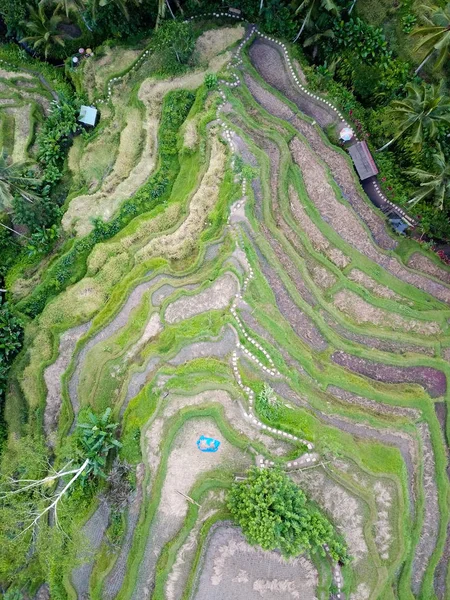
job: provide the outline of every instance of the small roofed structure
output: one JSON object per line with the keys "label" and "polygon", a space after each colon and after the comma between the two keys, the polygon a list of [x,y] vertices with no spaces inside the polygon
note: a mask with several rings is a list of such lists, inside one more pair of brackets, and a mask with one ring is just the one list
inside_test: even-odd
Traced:
{"label": "small roofed structure", "polygon": [[94,127],[96,123],[97,115],[98,111],[95,107],[82,105],[80,108],[80,112],[79,116],[78,121],[86,125]]}
{"label": "small roofed structure", "polygon": [[408,224],[403,221],[403,220],[399,218],[389,219],[391,225],[396,232],[397,233],[403,236],[405,232],[408,228]]}
{"label": "small roofed structure", "polygon": [[377,174],[378,170],[374,160],[370,152],[366,142],[362,141],[353,145],[348,148],[349,152],[359,176],[362,181]]}

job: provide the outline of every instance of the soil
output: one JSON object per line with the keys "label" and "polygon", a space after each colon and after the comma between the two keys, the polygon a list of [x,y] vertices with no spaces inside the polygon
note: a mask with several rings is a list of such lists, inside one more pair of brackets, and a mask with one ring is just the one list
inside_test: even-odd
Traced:
{"label": "soil", "polygon": [[184,346],[176,356],[166,362],[172,365],[181,365],[187,362],[198,358],[207,357],[214,357],[223,358],[230,354],[235,348],[238,337],[235,330],[230,326],[226,326],[217,338],[211,338],[209,341],[197,342]]}
{"label": "soil", "polygon": [[339,533],[344,536],[355,566],[369,553],[364,534],[364,508],[359,499],[353,496],[343,487],[332,480],[321,466],[314,469],[296,472],[291,474],[292,479],[303,489],[307,492],[310,498],[315,501],[331,516]]}
{"label": "soil", "polygon": [[177,557],[168,576],[166,584],[166,600],[181,600],[187,584],[190,573],[193,567],[193,563],[198,546],[200,529],[206,520],[217,512],[213,505],[220,506],[225,502],[225,490],[215,490],[209,492],[201,504],[196,522],[182,546],[178,552]]}
{"label": "soil", "polygon": [[230,46],[234,44],[244,36],[245,31],[244,27],[240,25],[236,27],[222,27],[219,29],[215,29],[204,32],[197,40],[194,51],[197,53],[200,63],[207,63],[215,56],[226,50]]}
{"label": "soil", "polygon": [[238,528],[221,524],[211,530],[207,540],[205,553],[200,567],[194,600],[208,600],[213,597],[217,600],[234,600],[239,597],[254,600],[276,598],[280,600],[317,600],[316,589],[318,582],[318,574],[312,562],[302,556],[285,560],[277,551],[268,552],[248,544]]}
{"label": "soil", "polygon": [[130,499],[127,514],[127,523],[125,537],[121,545],[119,554],[111,570],[105,579],[103,586],[102,595],[102,600],[113,600],[119,592],[124,580],[127,568],[127,562],[140,512],[142,500],[142,486],[145,468],[142,462],[136,466],[136,490]]}
{"label": "soil", "polygon": [[281,92],[298,107],[300,111],[315,119],[323,128],[339,122],[338,115],[332,115],[324,108],[322,104],[315,101],[302,92],[298,87],[294,87],[294,81],[289,73],[285,68],[284,59],[280,53],[279,47],[272,43],[261,39],[256,39],[253,43],[249,50],[250,60],[263,79],[269,84]]}
{"label": "soil", "polygon": [[413,344],[363,335],[352,332],[333,320],[329,314],[321,310],[321,314],[329,326],[333,328],[341,337],[358,343],[369,348],[376,349],[386,352],[401,354],[411,353],[418,354],[422,354],[430,356],[434,356],[435,354],[433,347],[418,346]]}
{"label": "soil", "polygon": [[313,247],[316,251],[320,252],[339,268],[344,269],[352,260],[340,250],[332,245],[315,224],[309,217],[304,208],[301,204],[297,192],[291,185],[289,189],[290,205],[292,213],[299,226],[305,231]]}
{"label": "soil", "polygon": [[[180,528],[186,515],[189,504],[185,497],[179,493],[188,494],[199,476],[217,468],[231,468],[237,471],[244,471],[250,464],[249,460],[243,453],[232,446],[222,435],[214,421],[208,418],[198,418],[187,420],[178,433],[174,441],[167,464],[167,472],[161,492],[158,512],[151,527],[147,540],[145,553],[141,566],[137,584],[132,595],[133,600],[144,600],[150,597],[150,592],[153,584],[154,574],[157,559],[165,543],[171,539]],[[196,443],[201,434],[220,440],[221,444],[218,451],[214,453],[203,453],[198,450]],[[150,427],[146,437],[148,445],[146,450],[153,455],[155,437]]]}
{"label": "soil", "polygon": [[415,252],[411,256],[407,262],[408,267],[416,270],[421,271],[438,279],[445,283],[450,285],[450,271],[434,263],[433,261],[422,254]]}
{"label": "soil", "polygon": [[44,371],[44,379],[47,389],[46,402],[44,416],[44,428],[47,440],[50,445],[54,446],[56,441],[55,436],[62,400],[62,386],[61,377],[67,368],[72,357],[76,344],[83,334],[87,332],[91,324],[89,322],[64,332],[61,336],[59,344],[58,356],[55,362],[47,367]]}
{"label": "soil", "polygon": [[378,297],[394,300],[398,302],[407,301],[388,287],[378,283],[377,281],[359,269],[354,268],[350,270],[347,276],[349,279],[357,283],[363,287],[369,290]]}
{"label": "soil", "polygon": [[[411,512],[413,515],[415,510],[416,484],[417,476],[416,467],[419,463],[419,451],[415,439],[405,433],[393,430],[388,428],[384,429],[379,429],[362,423],[360,424],[346,418],[329,415],[322,412],[310,405],[309,409],[313,411],[322,421],[361,439],[375,440],[384,444],[388,444],[397,447],[401,454],[408,472],[408,483],[410,507]],[[283,383],[273,383],[272,386],[279,395],[300,406],[304,406],[308,399],[300,397],[287,385]]]}
{"label": "soil", "polygon": [[[179,289],[179,288],[167,283],[168,284],[164,284],[159,288],[152,294],[151,302],[153,306],[160,306],[166,298]],[[184,290],[195,290],[198,286],[198,284],[186,284],[182,286]]]}
{"label": "soil", "polygon": [[355,293],[350,290],[342,289],[335,294],[333,303],[339,310],[345,314],[356,323],[361,324],[368,323],[383,328],[413,333],[425,336],[436,336],[442,333],[440,325],[436,322],[413,319],[408,319],[396,313],[385,310],[368,303]]}
{"label": "soil", "polygon": [[100,500],[100,505],[92,516],[86,523],[83,528],[82,533],[88,545],[86,549],[84,547],[80,552],[78,558],[84,563],[73,569],[71,579],[78,598],[85,598],[89,597],[89,581],[94,565],[95,554],[100,547],[103,537],[108,525],[110,512],[108,505],[105,501]]}
{"label": "soil", "polygon": [[421,582],[429,561],[434,550],[438,536],[440,520],[440,516],[436,478],[435,462],[429,429],[427,423],[419,423],[418,429],[421,436],[423,456],[423,483],[425,499],[424,514],[424,518],[421,532],[419,542],[416,548],[412,571],[412,591],[417,595],[420,590]]}
{"label": "soil", "polygon": [[450,289],[442,284],[431,280],[402,266],[394,256],[383,254],[375,248],[369,235],[357,217],[350,208],[338,201],[334,191],[330,184],[325,170],[311,150],[298,138],[294,138],[290,145],[291,152],[295,161],[300,168],[309,197],[316,206],[325,221],[330,224],[337,233],[349,244],[400,279],[428,293],[445,302],[450,304]]}
{"label": "soil", "polygon": [[196,315],[213,310],[222,310],[228,307],[231,301],[236,295],[239,289],[239,283],[236,277],[232,273],[227,273],[218,279],[209,287],[196,294],[188,296],[182,296],[169,305],[166,309],[164,317],[166,322],[171,324],[179,321],[191,318]]}
{"label": "soil", "polygon": [[337,351],[330,357],[334,362],[350,370],[375,380],[387,383],[410,383],[422,386],[432,398],[442,397],[446,392],[447,385],[445,373],[431,367],[401,367],[379,363],[347,354],[341,351]]}
{"label": "soil", "polygon": [[[384,249],[394,249],[398,243],[387,232],[384,218],[376,213],[365,199],[356,184],[355,173],[344,156],[326,144],[313,125],[295,115],[290,121],[293,126],[304,135],[313,149],[329,167],[334,178],[344,196],[357,213],[364,221],[370,230],[376,242]],[[250,50],[250,57],[254,65],[265,81],[280,91],[288,98],[296,104],[303,113],[312,117],[323,127],[339,121],[336,114],[300,91],[286,66],[285,60],[280,53],[278,47],[264,40],[257,40]],[[268,102],[269,96],[259,97],[267,103],[260,102],[265,109],[271,112],[273,100]],[[276,62],[278,70],[273,70]],[[300,69],[300,80],[303,74]]]}
{"label": "soil", "polygon": [[282,282],[275,269],[273,269],[259,251],[258,253],[259,263],[261,270],[270,286],[274,294],[276,300],[276,304],[280,312],[301,340],[314,349],[319,351],[324,350],[329,346],[327,342],[313,322],[297,305]]}
{"label": "soil", "polygon": [[434,582],[434,589],[438,600],[444,600],[448,599],[448,592],[446,582],[447,574],[450,563],[450,523],[447,528],[446,540],[443,552],[435,571]]}
{"label": "soil", "polygon": [[145,291],[155,284],[155,277],[138,285],[133,289],[122,308],[109,324],[88,341],[81,350],[76,358],[74,371],[68,385],[70,398],[75,416],[78,414],[79,406],[78,393],[77,391],[80,378],[83,369],[83,365],[88,353],[94,346],[110,337],[127,324],[132,310],[138,306]]}
{"label": "soil", "polygon": [[329,385],[327,388],[327,392],[348,404],[356,405],[369,410],[375,413],[387,416],[392,415],[392,416],[408,418],[414,420],[414,421],[419,419],[421,415],[419,410],[390,405],[368,399],[333,385]]}

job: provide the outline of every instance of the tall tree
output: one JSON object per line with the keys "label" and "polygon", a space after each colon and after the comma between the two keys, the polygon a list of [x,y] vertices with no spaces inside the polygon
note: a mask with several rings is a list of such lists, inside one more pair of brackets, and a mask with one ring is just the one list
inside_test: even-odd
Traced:
{"label": "tall tree", "polygon": [[52,13],[48,15],[48,5],[41,1],[38,6],[38,8],[30,7],[29,20],[22,22],[29,34],[19,41],[24,42],[31,43],[33,48],[42,54],[42,51],[46,60],[48,55],[55,46],[65,47],[65,43],[64,36],[59,29],[62,18],[58,13],[60,7],[54,6]]}
{"label": "tall tree", "polygon": [[296,42],[302,34],[305,28],[310,28],[316,16],[321,9],[325,10],[333,15],[338,16],[340,12],[338,5],[332,0],[302,0],[295,12],[295,15],[300,14],[304,14],[304,16],[301,27],[293,41]]}
{"label": "tall tree", "polygon": [[443,209],[445,204],[450,202],[450,165],[447,161],[440,147],[433,157],[433,165],[432,170],[428,171],[417,168],[407,172],[421,184],[415,195],[408,203],[414,205],[426,198],[432,198],[434,206],[441,210]]}
{"label": "tall tree", "polygon": [[423,37],[417,46],[417,50],[425,49],[426,53],[425,58],[416,70],[417,74],[424,65],[433,55],[437,55],[437,59],[434,66],[435,71],[440,69],[449,57],[450,49],[450,1],[444,8],[438,7],[424,7],[424,13],[422,17],[426,24],[413,31],[411,35]]}
{"label": "tall tree", "polygon": [[34,190],[40,183],[40,181],[31,177],[24,176],[23,173],[25,167],[25,163],[8,163],[8,154],[2,149],[0,152],[0,206],[7,208],[11,208],[13,197],[17,193],[23,198],[31,202],[39,198],[39,196]]}
{"label": "tall tree", "polygon": [[431,139],[437,136],[439,123],[450,124],[450,99],[444,95],[441,87],[434,85],[430,86],[424,83],[420,85],[410,83],[406,85],[407,97],[402,100],[396,100],[392,102],[390,111],[397,122],[397,130],[395,136],[381,148],[377,151],[382,151],[408,132],[414,147],[418,152],[422,148],[425,132]]}

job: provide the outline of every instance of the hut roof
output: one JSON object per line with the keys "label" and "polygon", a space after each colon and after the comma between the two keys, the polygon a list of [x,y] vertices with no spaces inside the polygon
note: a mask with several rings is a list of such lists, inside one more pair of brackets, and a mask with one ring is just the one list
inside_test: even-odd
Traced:
{"label": "hut roof", "polygon": [[359,176],[362,181],[377,174],[378,172],[375,162],[365,141],[361,141],[349,147],[349,152]]}
{"label": "hut roof", "polygon": [[95,126],[97,114],[97,109],[93,107],[89,106],[82,105],[80,108],[80,112],[78,120],[82,123],[87,124],[85,125]]}

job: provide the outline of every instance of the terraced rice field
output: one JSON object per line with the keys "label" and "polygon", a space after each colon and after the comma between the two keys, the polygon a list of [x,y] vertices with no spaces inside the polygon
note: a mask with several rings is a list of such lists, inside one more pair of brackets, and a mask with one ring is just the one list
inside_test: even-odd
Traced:
{"label": "terraced rice field", "polygon": [[[22,70],[18,71],[10,69],[7,63],[0,63],[0,145],[14,163],[32,162],[36,155],[35,138],[37,133],[44,118],[48,115],[53,98],[52,94],[38,75],[31,71]],[[0,204],[0,209],[4,208]]]}
{"label": "terraced rice field", "polygon": [[[113,238],[95,246],[88,258],[85,276],[47,304],[39,318],[27,327],[28,352],[17,380],[30,414],[41,411],[47,440],[56,450],[73,427],[79,411],[90,404],[97,412],[111,406],[121,425],[122,455],[136,470],[135,489],[126,507],[125,524],[118,543],[110,545],[111,511],[103,497],[82,528],[91,550],[65,579],[73,598],[194,600],[243,598],[372,599],[449,598],[448,376],[449,368],[450,271],[430,261],[418,247],[406,265],[397,251],[401,240],[389,231],[382,216],[364,194],[347,155],[329,142],[321,127],[339,127],[343,120],[331,106],[307,94],[296,83],[306,79],[281,45],[248,28],[238,47],[235,36],[207,56],[208,66],[169,81],[153,80],[140,59],[137,68],[113,85],[110,99],[103,104],[98,136],[87,143],[78,137],[69,159],[76,183],[62,226],[80,238],[91,231],[93,216],[109,221],[121,206],[162,164],[158,131],[171,100],[184,88],[193,91],[189,112],[177,132],[177,151],[169,197],[150,211],[137,216]],[[231,523],[225,503],[226,489],[254,463],[264,469],[279,464],[329,516],[347,542],[353,561],[343,568],[322,557],[285,560],[279,555],[250,547]],[[276,422],[259,415],[258,395],[266,382],[282,402]],[[217,453],[200,453],[195,442],[203,434],[222,441]],[[206,71],[219,72],[219,91],[208,92],[202,84]],[[104,79],[90,79],[92,98],[104,94]]]}

